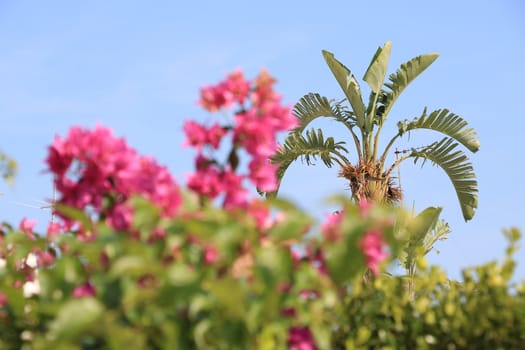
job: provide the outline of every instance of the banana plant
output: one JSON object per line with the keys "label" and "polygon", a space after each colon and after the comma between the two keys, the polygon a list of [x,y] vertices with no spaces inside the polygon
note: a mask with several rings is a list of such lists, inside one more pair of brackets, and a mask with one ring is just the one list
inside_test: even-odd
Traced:
{"label": "banana plant", "polygon": [[[317,93],[310,93],[301,98],[292,111],[299,120],[299,125],[291,131],[272,160],[278,167],[279,184],[290,165],[297,159],[302,159],[309,165],[319,158],[328,168],[336,164],[340,167],[339,176],[348,180],[354,200],[364,198],[377,202],[395,203],[402,199],[402,191],[392,172],[403,162],[410,159],[423,165],[428,161],[442,168],[448,176],[457,194],[464,219],[468,222],[474,215],[478,201],[478,186],[473,167],[465,153],[459,148],[460,144],[470,152],[478,152],[480,145],[476,133],[464,119],[446,109],[438,109],[428,113],[426,106],[420,115],[411,120],[402,120],[397,123],[397,133],[390,138],[384,147],[380,146],[380,135],[395,102],[408,85],[437,59],[437,53],[422,54],[404,63],[393,73],[387,76],[387,71],[391,48],[391,42],[387,42],[384,46],[378,48],[363,78],[370,89],[368,104],[365,105],[358,81],[348,68],[336,59],[332,53],[323,50],[322,54],[328,66],[344,93],[344,98],[340,100],[329,99]],[[406,150],[401,156],[388,163],[388,156],[392,154],[393,147],[400,138],[410,132],[423,129],[433,130],[444,135],[442,139],[427,145]],[[349,140],[336,141],[331,137],[324,137],[322,129],[308,128],[309,124],[319,118],[330,118],[343,125],[349,136]],[[347,141],[355,147],[354,152],[349,152]],[[353,163],[349,158],[353,155]]]}

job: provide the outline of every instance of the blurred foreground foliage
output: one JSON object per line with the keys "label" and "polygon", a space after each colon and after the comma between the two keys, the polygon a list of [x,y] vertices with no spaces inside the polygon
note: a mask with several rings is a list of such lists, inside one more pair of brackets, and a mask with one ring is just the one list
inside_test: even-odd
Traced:
{"label": "blurred foreground foliage", "polygon": [[[464,270],[462,282],[450,281],[441,269],[426,264],[423,250],[413,249],[413,235],[401,234],[394,224],[412,219],[399,209],[373,207],[366,216],[350,202],[341,201],[346,214],[341,224],[342,239],[333,243],[317,233],[313,219],[293,204],[282,201],[271,201],[271,210],[277,214],[275,222],[262,234],[252,217],[242,212],[228,211],[208,205],[203,207],[188,197],[180,214],[174,219],[161,219],[156,208],[140,198],[134,199],[136,236],[111,230],[103,221],[92,223],[93,238],[82,242],[73,234],[62,234],[53,239],[42,236],[31,237],[4,223],[1,236],[0,259],[0,349],[345,349],[520,349],[525,343],[525,284],[512,284],[513,258],[521,234],[515,228],[504,232],[509,242],[504,260]],[[357,241],[370,228],[381,229],[388,244],[392,264],[399,264],[400,256],[411,266],[411,276],[369,275]],[[34,280],[38,282],[38,292],[25,295],[20,283],[27,280],[27,255],[36,251],[49,251],[54,257],[52,264],[37,269]],[[308,327],[316,342],[301,348],[290,343],[289,333],[290,327]],[[80,221],[88,221],[83,213],[71,210],[69,214]],[[165,234],[159,239],[151,240],[151,233],[160,227]],[[75,293],[80,285],[89,292],[81,297]],[[412,253],[412,266],[405,260],[407,251]],[[319,259],[307,258],[322,255]]]}
{"label": "blurred foreground foliage", "polygon": [[17,169],[17,164],[15,160],[7,155],[1,151],[0,152],[0,175],[8,184],[12,184],[16,175]]}

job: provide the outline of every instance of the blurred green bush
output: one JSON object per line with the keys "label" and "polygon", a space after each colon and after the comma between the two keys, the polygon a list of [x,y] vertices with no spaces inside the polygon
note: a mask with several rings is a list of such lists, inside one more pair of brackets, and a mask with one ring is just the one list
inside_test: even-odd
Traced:
{"label": "blurred green bush", "polygon": [[[4,223],[2,231],[0,253],[0,349],[364,349],[521,349],[525,343],[525,285],[510,283],[514,266],[513,258],[520,235],[517,229],[505,231],[509,244],[504,261],[464,270],[462,282],[449,281],[445,273],[435,266],[426,266],[423,253],[416,257],[412,276],[393,276],[385,272],[375,277],[368,273],[358,241],[371,228],[382,231],[388,244],[391,263],[398,264],[411,239],[394,225],[408,218],[407,214],[397,209],[373,207],[367,215],[350,202],[340,201],[345,214],[340,227],[343,236],[336,242],[324,238],[317,230],[313,220],[290,202],[271,201],[271,209],[276,215],[274,223],[262,232],[252,217],[240,211],[228,211],[208,205],[203,207],[188,194],[181,212],[175,219],[161,219],[157,208],[140,198],[134,198],[134,227],[140,235],[132,237],[127,232],[113,232],[103,221],[92,223],[92,240],[82,242],[73,234],[62,234],[55,237],[31,236]],[[294,326],[310,330],[316,345],[305,341],[302,348],[290,339],[290,331]],[[69,210],[68,214],[80,221],[87,219],[82,212]],[[39,268],[31,270],[30,254],[36,255]],[[151,240],[151,233],[160,228],[164,236]]]}

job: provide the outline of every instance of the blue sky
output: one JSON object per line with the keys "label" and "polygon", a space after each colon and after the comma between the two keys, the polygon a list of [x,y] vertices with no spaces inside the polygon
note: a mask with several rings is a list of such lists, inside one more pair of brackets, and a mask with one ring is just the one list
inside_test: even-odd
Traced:
{"label": "blue sky", "polygon": [[[525,53],[525,6],[521,0],[442,1],[428,2],[400,1],[325,1],[321,2],[271,1],[253,3],[237,1],[174,2],[102,1],[77,2],[52,0],[43,2],[3,0],[0,5],[0,149],[18,160],[20,172],[12,189],[0,183],[0,219],[16,223],[24,216],[38,219],[42,228],[49,217],[49,212],[19,204],[40,205],[36,201],[52,197],[50,177],[43,172],[46,149],[56,134],[65,134],[71,125],[93,126],[98,122],[110,127],[142,153],[156,156],[160,162],[167,165],[181,182],[192,169],[192,152],[180,148],[183,141],[181,127],[184,119],[214,120],[196,105],[199,86],[217,81],[234,68],[242,68],[251,78],[264,66],[279,80],[277,88],[291,105],[307,92],[318,92],[330,98],[343,98],[321,55],[322,48],[331,51],[360,79],[377,47],[391,39],[393,46],[389,71],[393,71],[403,62],[421,53],[438,52],[441,57],[405,91],[390,115],[391,128],[384,131],[385,137],[393,134],[397,121],[418,116],[425,105],[431,110],[445,107],[465,118],[478,131],[482,149],[471,157],[479,181],[480,197],[478,213],[471,222],[464,224],[453,187],[441,169],[427,165],[422,169],[407,162],[400,169],[407,207],[419,210],[431,205],[445,207],[442,217],[449,222],[452,230],[449,240],[438,244],[441,254],[431,253],[430,259],[448,271],[450,277],[458,279],[460,269],[501,257],[506,246],[500,229],[513,226],[525,229],[523,172],[523,132],[525,125],[522,105]],[[321,164],[309,168],[299,162],[290,169],[283,182],[281,194],[296,201],[320,218],[328,210],[324,199],[335,193],[348,193],[345,183],[336,177],[337,169],[324,169]],[[412,133],[409,145],[416,146],[441,137],[428,133]],[[326,129],[325,133],[344,140],[349,138],[334,123],[315,124]],[[517,279],[525,279],[525,254],[523,249],[518,253]]]}

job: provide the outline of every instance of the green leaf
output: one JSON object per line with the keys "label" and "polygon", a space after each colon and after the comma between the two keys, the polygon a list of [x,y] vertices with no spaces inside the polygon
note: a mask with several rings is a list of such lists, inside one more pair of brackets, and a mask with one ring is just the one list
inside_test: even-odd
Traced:
{"label": "green leaf", "polygon": [[85,230],[92,230],[92,224],[90,219],[88,215],[83,211],[79,209],[58,203],[56,205],[56,210],[65,216],[72,220],[80,222]]}
{"label": "green leaf", "polygon": [[134,256],[128,255],[120,258],[112,264],[109,274],[112,278],[118,278],[122,276],[140,276],[147,272],[151,269],[151,266],[144,257],[140,256]]}
{"label": "green leaf", "polygon": [[409,157],[414,158],[414,164],[419,160],[423,160],[422,166],[427,159],[442,168],[446,172],[456,191],[465,222],[473,218],[478,202],[478,186],[473,168],[466,155],[461,150],[455,150],[458,145],[453,139],[446,137],[444,139],[420,150],[413,149]]}
{"label": "green leaf", "polygon": [[330,271],[330,275],[336,283],[340,285],[345,283],[352,279],[359,273],[363,271],[365,267],[363,255],[359,247],[359,240],[362,236],[360,231],[354,229],[350,232],[345,233],[345,241],[337,244],[329,245],[326,248],[326,262]]}
{"label": "green leaf", "polygon": [[340,152],[348,153],[347,149],[343,146],[345,142],[335,142],[333,138],[329,137],[325,140],[321,129],[317,129],[317,133],[314,129],[309,129],[305,135],[294,133],[290,133],[283,144],[278,150],[276,154],[270,160],[279,166],[277,173],[277,178],[280,183],[287,169],[293,162],[299,158],[305,161],[310,166],[319,157],[329,169],[335,161],[341,165],[350,161]]}
{"label": "green leaf", "polygon": [[[134,210],[133,213],[133,227],[137,229],[142,231],[146,231],[148,236],[158,224],[160,217],[160,210],[155,205],[145,198],[140,196],[133,196],[130,200],[131,205]],[[147,237],[144,237],[145,240]]]}
{"label": "green leaf", "polygon": [[245,315],[246,311],[245,292],[240,286],[239,280],[227,277],[216,280],[211,284],[209,285],[209,289],[218,304],[217,307],[224,312],[225,317],[237,319],[242,319]]}
{"label": "green leaf", "polygon": [[320,117],[329,117],[334,119],[339,122],[343,123],[347,128],[351,128],[355,125],[356,119],[352,112],[348,111],[339,103],[337,103],[332,100],[328,100],[327,98],[316,93],[309,93],[301,98],[295,105],[293,109],[293,114],[299,119],[299,126],[292,131],[295,133],[302,133],[307,126],[313,121]]}
{"label": "green leaf", "polygon": [[325,60],[344,93],[352,108],[357,119],[357,123],[360,128],[364,127],[365,119],[365,107],[362,98],[359,85],[357,81],[348,68],[336,59],[333,54],[327,51],[323,50],[322,53]]}
{"label": "green leaf", "polygon": [[93,298],[82,298],[69,301],[62,306],[55,319],[50,323],[48,337],[52,340],[58,342],[65,342],[70,341],[84,332],[97,322],[101,318],[104,309],[101,303],[97,300]]}
{"label": "green leaf", "polygon": [[177,287],[186,286],[190,285],[197,281],[198,277],[198,272],[185,265],[181,263],[176,264],[172,265],[166,270],[166,278],[172,285]]}
{"label": "green leaf", "polygon": [[441,207],[428,207],[416,216],[411,222],[408,227],[410,238],[415,244],[421,244],[424,240],[426,236],[436,225],[438,221],[443,208]]}
{"label": "green leaf", "polygon": [[408,236],[408,241],[403,254],[400,259],[407,270],[415,264],[417,249],[424,246],[424,243],[438,223],[439,217],[442,211],[442,207],[428,207],[416,216],[410,219],[404,228],[407,232]]}
{"label": "green leaf", "polygon": [[473,128],[467,128],[468,124],[464,119],[446,109],[439,109],[432,112],[428,115],[426,113],[426,107],[421,116],[411,121],[403,121],[398,123],[399,136],[401,136],[405,133],[417,129],[427,129],[440,132],[454,139],[459,142],[472,152],[479,151],[480,143],[477,137],[477,134]]}
{"label": "green leaf", "polygon": [[384,47],[379,47],[376,52],[363,78],[363,80],[367,82],[371,89],[375,94],[379,93],[384,82],[387,72],[391,49],[391,42],[389,41],[385,43]]}
{"label": "green leaf", "polygon": [[383,114],[383,120],[387,116],[393,105],[399,96],[409,84],[436,60],[439,55],[436,53],[432,53],[428,54],[424,54],[416,57],[402,64],[397,71],[389,76],[389,83],[384,84],[386,91],[383,91],[383,96],[382,101],[385,111]]}
{"label": "green leaf", "polygon": [[131,350],[138,349],[145,349],[147,346],[146,340],[146,336],[145,332],[138,332],[134,329],[130,327],[124,327],[119,324],[117,320],[112,320],[113,322],[108,325],[107,333],[111,335],[107,337],[109,348],[114,350],[121,349]]}

